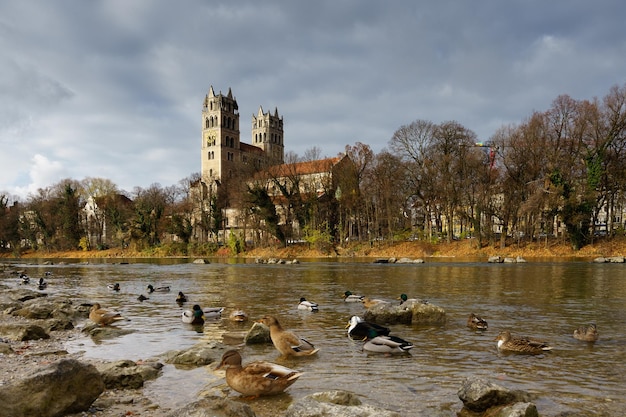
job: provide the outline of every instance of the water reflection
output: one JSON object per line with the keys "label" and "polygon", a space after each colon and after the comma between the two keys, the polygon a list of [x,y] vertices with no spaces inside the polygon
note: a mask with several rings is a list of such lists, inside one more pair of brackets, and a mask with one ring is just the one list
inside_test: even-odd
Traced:
{"label": "water reflection", "polygon": [[[480,376],[512,388],[534,392],[540,413],[546,416],[576,410],[613,416],[626,408],[623,397],[625,346],[624,332],[626,291],[626,271],[623,265],[576,262],[549,262],[518,264],[492,264],[437,261],[418,265],[385,265],[360,262],[305,262],[298,265],[257,265],[249,262],[215,263],[200,266],[184,260],[135,263],[130,259],[128,264],[99,263],[46,266],[45,270],[52,270],[48,290],[117,309],[133,320],[126,325],[136,332],[97,344],[88,338],[72,342],[71,349],[84,350],[86,356],[110,359],[139,359],[159,355],[169,350],[186,348],[202,340],[220,340],[225,332],[247,330],[252,323],[231,323],[227,315],[235,308],[243,308],[252,320],[267,314],[277,315],[283,326],[309,339],[321,349],[316,358],[279,359],[274,346],[245,346],[242,353],[245,362],[260,359],[273,361],[306,372],[283,396],[255,401],[252,406],[259,415],[274,415],[276,409],[285,409],[292,399],[326,389],[347,389],[364,397],[364,401],[411,415],[433,407],[455,412],[462,407],[456,393],[465,376]],[[402,292],[445,308],[448,320],[444,326],[392,325],[392,332],[415,344],[410,355],[395,357],[366,354],[360,342],[347,338],[345,325],[350,316],[364,313],[362,305],[342,302],[346,290],[372,297],[395,300]],[[185,370],[166,365],[164,375],[145,388],[160,399],[165,407],[180,406],[196,398],[200,390],[225,384],[208,369]],[[528,335],[548,341],[555,351],[534,357],[497,353],[493,339],[504,328],[518,335]],[[205,307],[225,307],[224,319],[204,324],[201,333],[181,323],[180,313],[193,302]],[[592,345],[572,339],[573,329],[589,322],[597,322],[601,340]],[[468,313],[477,313],[489,322],[489,330],[480,333],[465,328]],[[301,296],[321,304],[317,314],[296,309]],[[172,293],[145,293],[147,284],[172,286]],[[189,302],[181,307],[174,302],[179,290],[187,294]],[[107,283],[120,282],[120,292],[107,290]],[[30,266],[29,276],[40,276],[44,269]],[[150,299],[139,303],[137,295],[144,294]]]}

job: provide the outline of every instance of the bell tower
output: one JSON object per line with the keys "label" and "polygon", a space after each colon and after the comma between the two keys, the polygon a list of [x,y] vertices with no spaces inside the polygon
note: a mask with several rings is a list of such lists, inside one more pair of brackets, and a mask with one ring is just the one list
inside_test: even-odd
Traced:
{"label": "bell tower", "polygon": [[202,134],[201,157],[201,174],[203,179],[209,183],[220,180],[231,173],[236,161],[241,158],[240,149],[239,113],[237,101],[233,96],[230,87],[226,96],[221,93],[215,94],[212,85],[205,97],[202,110]]}
{"label": "bell tower", "polygon": [[284,145],[283,140],[284,136],[283,125],[283,118],[279,116],[277,108],[276,107],[273,116],[270,112],[264,113],[261,105],[256,115],[252,115],[252,145],[262,149],[269,165],[276,165],[284,163]]}

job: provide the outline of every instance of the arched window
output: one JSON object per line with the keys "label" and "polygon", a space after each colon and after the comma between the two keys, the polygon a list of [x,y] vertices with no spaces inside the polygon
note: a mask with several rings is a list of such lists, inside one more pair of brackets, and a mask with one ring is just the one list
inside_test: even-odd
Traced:
{"label": "arched window", "polygon": [[209,128],[210,127],[209,124],[209,120],[208,117],[205,121],[205,128]]}

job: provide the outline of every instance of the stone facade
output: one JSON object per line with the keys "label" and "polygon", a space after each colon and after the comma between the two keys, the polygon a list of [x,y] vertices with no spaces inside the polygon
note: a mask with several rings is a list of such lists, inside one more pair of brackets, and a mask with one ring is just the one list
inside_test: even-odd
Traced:
{"label": "stone facade", "polygon": [[238,164],[249,164],[254,166],[257,170],[269,166],[282,164],[284,160],[284,142],[283,119],[276,108],[273,114],[266,112],[260,106],[256,115],[252,115],[252,144],[242,143],[240,137],[240,125],[238,104],[229,87],[227,95],[215,94],[212,85],[203,102],[202,116],[201,176],[206,184],[214,184],[233,174],[238,168]]}

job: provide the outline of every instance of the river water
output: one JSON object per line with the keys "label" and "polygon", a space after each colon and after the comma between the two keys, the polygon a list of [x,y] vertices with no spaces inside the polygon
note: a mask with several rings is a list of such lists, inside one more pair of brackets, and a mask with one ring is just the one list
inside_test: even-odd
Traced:
{"label": "river water", "polygon": [[[479,376],[507,387],[531,392],[541,415],[552,416],[567,412],[609,416],[626,414],[626,265],[574,261],[543,261],[514,264],[491,264],[483,262],[455,262],[450,259],[427,259],[425,264],[376,264],[368,260],[311,260],[292,265],[261,265],[244,260],[218,260],[205,265],[180,260],[130,260],[121,264],[103,260],[47,266],[23,265],[31,278],[52,271],[47,291],[101,303],[104,307],[117,310],[132,320],[120,325],[135,330],[131,334],[96,343],[88,337],[70,341],[67,347],[71,352],[82,351],[86,357],[109,359],[145,359],[191,346],[203,340],[220,340],[225,332],[246,331],[253,323],[237,324],[228,321],[228,313],[239,306],[254,320],[266,314],[276,315],[285,327],[312,341],[321,351],[313,358],[281,359],[272,345],[245,346],[241,352],[245,362],[262,359],[276,362],[306,372],[284,395],[256,400],[251,405],[258,415],[273,415],[293,400],[314,392],[332,389],[352,390],[365,402],[410,415],[441,413],[452,416],[463,407],[456,393],[466,377]],[[446,309],[447,323],[441,326],[392,325],[392,333],[414,343],[410,356],[373,355],[362,352],[362,343],[347,338],[345,324],[352,315],[363,315],[363,305],[342,302],[342,294],[346,291],[394,301],[402,292]],[[145,392],[164,407],[180,407],[194,400],[204,391],[225,384],[210,368],[180,369],[167,364],[161,377],[146,384]],[[555,350],[539,356],[500,354],[493,339],[503,329],[548,341]],[[201,333],[180,321],[181,308],[174,302],[178,290],[203,307],[225,306],[224,319],[206,323]],[[594,345],[578,341],[571,336],[576,326],[596,322],[601,337]],[[488,331],[474,332],[464,326],[470,311],[488,320]],[[319,313],[296,310],[300,296],[320,304]],[[171,286],[171,293],[147,295],[145,285]],[[107,283],[120,283],[121,292],[108,290]],[[137,295],[144,293],[150,299],[139,303]]]}

